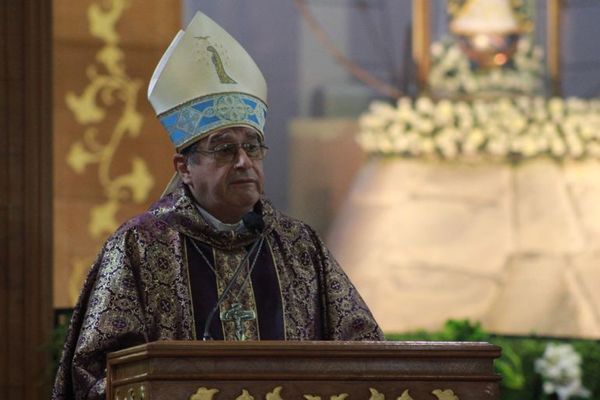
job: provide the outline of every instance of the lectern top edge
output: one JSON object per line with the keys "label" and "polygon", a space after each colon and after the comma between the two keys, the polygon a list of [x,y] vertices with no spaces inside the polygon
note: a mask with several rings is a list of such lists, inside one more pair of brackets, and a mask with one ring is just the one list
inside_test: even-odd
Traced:
{"label": "lectern top edge", "polygon": [[204,341],[179,341],[167,340],[146,343],[108,354],[108,359],[130,356],[141,356],[148,355],[160,357],[178,356],[184,353],[189,355],[200,354],[212,354],[224,352],[231,354],[234,349],[241,352],[237,354],[252,356],[272,354],[274,355],[284,349],[288,352],[297,352],[309,357],[313,354],[320,356],[326,353],[332,356],[342,357],[351,347],[354,358],[357,350],[371,356],[384,357],[388,356],[393,357],[403,356],[420,357],[431,356],[433,352],[438,357],[454,357],[458,356],[469,357],[489,357],[494,358],[499,357],[501,349],[497,346],[484,342],[431,342],[409,341],[360,342],[344,341]]}

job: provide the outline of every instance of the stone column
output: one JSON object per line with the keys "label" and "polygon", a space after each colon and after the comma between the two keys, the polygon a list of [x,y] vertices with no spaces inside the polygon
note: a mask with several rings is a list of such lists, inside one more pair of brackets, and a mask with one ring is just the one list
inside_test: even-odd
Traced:
{"label": "stone column", "polygon": [[45,399],[49,397],[48,355],[42,347],[49,340],[52,323],[51,265],[52,259],[52,173],[51,90],[51,2],[40,0],[24,1],[0,1],[0,240],[0,399]]}

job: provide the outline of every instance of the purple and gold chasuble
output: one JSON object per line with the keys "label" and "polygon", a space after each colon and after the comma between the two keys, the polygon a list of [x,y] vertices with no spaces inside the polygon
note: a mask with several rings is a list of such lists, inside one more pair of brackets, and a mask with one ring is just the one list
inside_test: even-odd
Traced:
{"label": "purple and gold chasuble", "polygon": [[[175,192],[162,198],[145,213],[125,223],[107,241],[90,271],[74,312],[53,391],[53,399],[104,399],[106,353],[151,341],[201,339],[208,315],[232,277],[234,271],[260,234],[247,232],[215,231],[201,216],[184,187],[180,186]],[[316,234],[310,227],[275,210],[267,199],[261,199],[255,208],[265,221],[264,238],[260,247],[252,253],[208,327],[213,339],[235,340],[241,327],[245,340],[383,340],[383,335],[369,310],[347,277]],[[226,318],[237,307],[244,312],[245,318]]]}

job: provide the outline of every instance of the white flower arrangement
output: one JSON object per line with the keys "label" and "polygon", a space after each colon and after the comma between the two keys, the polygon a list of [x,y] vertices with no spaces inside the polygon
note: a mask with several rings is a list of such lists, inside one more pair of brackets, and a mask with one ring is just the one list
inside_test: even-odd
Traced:
{"label": "white flower arrangement", "polygon": [[600,99],[587,100],[576,98],[569,98],[517,97],[513,98],[505,97],[492,100],[456,101],[445,100],[435,101],[428,97],[421,97],[414,100],[406,97],[398,100],[396,106],[379,100],[372,103],[368,111],[359,118],[360,129],[357,138],[360,145],[366,152],[374,154],[429,158],[477,160],[483,157],[516,160],[546,156],[559,160],[568,159],[600,158]]}
{"label": "white flower arrangement", "polygon": [[557,344],[549,343],[546,348],[543,356],[535,361],[535,371],[541,375],[543,379],[543,389],[546,394],[556,394],[559,400],[567,400],[573,397],[589,397],[591,392],[582,385],[581,378],[582,374],[581,365],[581,357],[570,344]]}
{"label": "white flower arrangement", "polygon": [[448,37],[433,43],[430,48],[431,54],[431,67],[428,80],[432,92],[443,94],[470,94],[486,92],[498,92],[519,94],[528,93],[542,93],[544,86],[544,50],[539,46],[535,45],[532,39],[528,36],[523,36],[518,42],[515,52],[512,57],[512,67],[500,68],[489,71],[480,71],[472,69],[468,58],[460,48],[456,40]]}

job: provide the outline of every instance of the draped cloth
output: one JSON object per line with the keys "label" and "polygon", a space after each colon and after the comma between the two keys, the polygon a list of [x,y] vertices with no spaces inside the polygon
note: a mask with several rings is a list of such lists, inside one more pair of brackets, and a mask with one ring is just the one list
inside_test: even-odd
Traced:
{"label": "draped cloth", "polygon": [[[316,233],[307,225],[278,212],[267,199],[261,198],[254,208],[263,218],[265,227],[262,233],[226,231],[217,231],[202,218],[185,186],[181,185],[170,194],[163,197],[146,212],[126,222],[108,239],[91,268],[74,311],[53,390],[53,399],[103,399],[105,395],[105,375],[106,353],[144,343],[159,340],[195,340],[203,329],[208,312],[215,306],[217,297],[231,278],[233,271],[250,247],[262,234],[264,238],[252,274],[242,274],[210,325],[211,335],[215,338],[234,339],[234,323],[219,320],[219,314],[236,302],[256,313],[256,319],[244,321],[244,334],[250,339],[319,340],[383,340],[382,332],[361,297]],[[210,262],[215,271],[209,270],[206,260]],[[202,251],[207,260],[200,256],[198,250]]]}

